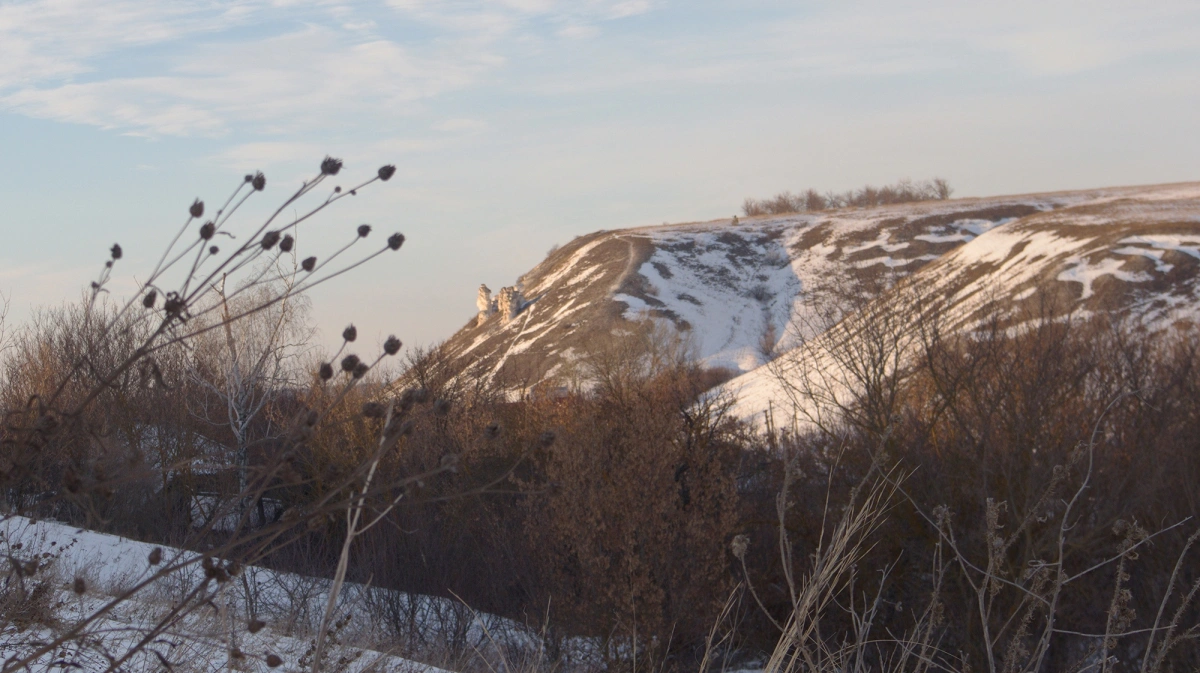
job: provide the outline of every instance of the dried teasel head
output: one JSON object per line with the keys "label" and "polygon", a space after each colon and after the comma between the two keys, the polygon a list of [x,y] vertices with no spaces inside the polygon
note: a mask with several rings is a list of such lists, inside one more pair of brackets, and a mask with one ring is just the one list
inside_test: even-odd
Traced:
{"label": "dried teasel head", "polygon": [[334,372],[333,367],[331,363],[322,363],[319,368],[319,377],[323,380],[328,380],[333,377]]}
{"label": "dried teasel head", "polygon": [[81,577],[76,577],[73,582],[72,588],[74,593],[78,595],[83,595],[86,591],[86,581]]}
{"label": "dried teasel head", "polygon": [[396,355],[402,347],[402,343],[398,338],[391,334],[386,340],[383,347],[386,354],[390,356]]}
{"label": "dried teasel head", "polygon": [[326,156],[321,163],[320,168],[322,175],[334,176],[338,174],[343,166],[342,160]]}
{"label": "dried teasel head", "polygon": [[393,165],[386,165],[379,168],[377,173],[378,177],[381,181],[388,181],[393,176],[396,171],[396,167]]}
{"label": "dried teasel head", "polygon": [[117,260],[121,259],[123,252],[121,246],[118,244],[114,243],[110,250],[112,260]]}
{"label": "dried teasel head", "polygon": [[142,303],[145,308],[153,308],[155,304],[157,297],[157,290],[151,289],[145,296]]}
{"label": "dried teasel head", "polygon": [[265,662],[267,666],[271,668],[275,668],[279,667],[283,663],[281,658],[274,654],[268,654],[265,658]]}
{"label": "dried teasel head", "polygon": [[285,253],[289,252],[293,249],[294,245],[294,238],[290,235],[285,235],[280,242],[279,245],[280,250]]}
{"label": "dried teasel head", "polygon": [[265,174],[258,172],[252,177],[251,184],[254,190],[262,192],[265,187],[266,181]]}
{"label": "dried teasel head", "polygon": [[352,376],[356,379],[360,379],[365,376],[368,372],[370,368],[365,362],[359,362],[354,368],[352,372]]}
{"label": "dried teasel head", "polygon": [[307,272],[312,272],[315,267],[317,262],[317,259],[314,255],[303,260],[301,264],[302,269]]}
{"label": "dried teasel head", "polygon": [[192,218],[201,218],[204,212],[204,202],[197,198],[189,208],[189,213]]}
{"label": "dried teasel head", "polygon": [[219,247],[214,245],[210,247],[208,251],[210,255],[215,255],[219,253]]}
{"label": "dried teasel head", "polygon": [[214,222],[210,221],[203,224],[200,229],[199,234],[201,239],[206,241],[211,239],[215,233],[215,226]]}
{"label": "dried teasel head", "polygon": [[148,554],[148,561],[151,566],[156,566],[162,561],[163,553],[161,547],[156,547]]}
{"label": "dried teasel head", "polygon": [[387,243],[389,248],[394,251],[399,250],[405,241],[405,236],[400,233],[395,233],[388,238]]}
{"label": "dried teasel head", "polygon": [[372,227],[368,224],[363,224],[358,226],[357,230],[357,234],[360,238],[364,238],[368,236],[371,231]]}
{"label": "dried teasel head", "polygon": [[345,328],[342,334],[344,341],[349,342],[354,342],[357,337],[357,328],[352,324]]}
{"label": "dried teasel head", "polygon": [[247,630],[252,634],[256,633],[266,626],[263,621],[257,619],[253,619],[248,622],[247,626]]}
{"label": "dried teasel head", "polygon": [[342,370],[348,373],[353,372],[360,362],[359,357],[353,354],[350,354],[343,358],[340,364]]}

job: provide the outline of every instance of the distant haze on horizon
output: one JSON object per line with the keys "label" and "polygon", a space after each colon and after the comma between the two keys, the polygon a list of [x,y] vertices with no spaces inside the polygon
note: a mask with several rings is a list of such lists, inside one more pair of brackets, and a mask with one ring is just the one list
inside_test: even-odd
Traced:
{"label": "distant haze on horizon", "polygon": [[1200,3],[1176,0],[1137,5],[1109,0],[987,3],[850,1],[800,2],[675,0],[390,0],[351,3],[332,0],[0,0],[0,293],[11,299],[10,330],[36,308],[74,299],[98,271],[115,240],[126,252],[116,275],[144,277],[197,196],[217,205],[249,170],[267,173],[268,190],[251,215],[278,204],[328,154],[345,159],[348,181],[393,162],[397,176],[343,204],[302,233],[314,242],[340,241],[362,221],[409,238],[404,249],[313,293],[313,316],[327,345],[352,321],[368,345],[393,332],[412,345],[446,339],[475,313],[475,287],[509,285],[556,245],[593,230],[729,217],[745,199],[791,189],[842,190],[908,178],[946,177],[960,197],[1200,180]]}

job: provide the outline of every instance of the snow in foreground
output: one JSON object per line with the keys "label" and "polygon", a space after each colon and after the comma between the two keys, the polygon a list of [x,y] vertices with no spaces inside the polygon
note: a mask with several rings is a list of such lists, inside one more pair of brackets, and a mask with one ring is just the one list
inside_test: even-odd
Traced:
{"label": "snow in foreground", "polygon": [[[326,580],[250,567],[237,578],[208,590],[208,603],[187,616],[171,621],[165,631],[119,667],[125,671],[160,671],[167,662],[174,671],[223,671],[233,658],[237,670],[268,671],[267,657],[274,654],[284,662],[274,670],[310,670],[313,637],[326,597]],[[152,576],[148,559],[157,546],[61,524],[12,516],[0,522],[0,549],[24,563],[37,559],[41,567],[35,575],[24,578],[27,588],[43,582],[48,589],[49,618],[34,624],[16,624],[6,618],[0,634],[0,660],[23,655],[76,625],[79,620],[112,603],[115,596]],[[349,585],[343,595],[325,671],[435,673],[440,669],[395,656],[387,642],[396,638],[361,609],[364,601],[391,600],[393,607],[409,611],[431,634],[441,627],[462,627],[465,620],[467,641],[476,644],[489,637],[480,627],[489,619],[446,601]],[[196,564],[155,582],[128,601],[121,602],[71,640],[40,658],[31,669],[104,671],[124,657],[201,582],[202,569]],[[191,552],[162,547],[160,567],[195,557]],[[254,618],[266,625],[252,634],[247,627]],[[11,596],[18,578],[11,575],[6,591]],[[505,630],[487,624],[489,633]]]}

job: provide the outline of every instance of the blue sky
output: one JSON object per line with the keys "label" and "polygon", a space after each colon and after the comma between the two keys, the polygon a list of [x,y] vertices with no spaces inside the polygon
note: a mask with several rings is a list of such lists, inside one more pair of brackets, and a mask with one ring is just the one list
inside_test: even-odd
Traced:
{"label": "blue sky", "polygon": [[0,288],[11,303],[9,323],[22,322],[34,307],[70,300],[94,276],[112,242],[120,241],[128,256],[118,271],[134,275],[150,268],[193,198],[222,199],[246,171],[263,170],[270,181],[259,210],[284,198],[328,153],[345,159],[348,177],[368,175],[385,162],[399,167],[392,181],[341,205],[306,233],[314,243],[343,239],[360,221],[408,235],[404,251],[313,294],[313,315],[329,342],[351,321],[368,340],[394,332],[411,344],[444,339],[472,316],[479,282],[498,289],[538,262],[550,247],[592,230],[730,216],[745,197],[810,187],[839,190],[902,178],[947,177],[960,195],[983,195],[1200,179],[1200,5],[1193,0],[966,3],[947,0],[806,2],[682,0],[274,0],[0,0]]}

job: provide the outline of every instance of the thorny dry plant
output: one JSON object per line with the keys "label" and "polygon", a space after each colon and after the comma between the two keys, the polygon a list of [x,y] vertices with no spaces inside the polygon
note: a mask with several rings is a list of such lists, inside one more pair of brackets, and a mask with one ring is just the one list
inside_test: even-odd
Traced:
{"label": "thorny dry plant", "polygon": [[[374,247],[367,243],[373,227],[359,224],[345,244],[327,254],[302,256],[296,234],[299,227],[339,201],[395,174],[390,164],[348,189],[329,185],[342,170],[343,161],[326,156],[317,172],[258,225],[242,227],[233,216],[267,186],[263,173],[248,174],[218,210],[207,219],[205,202],[195,200],[184,223],[132,298],[114,307],[105,300],[113,273],[124,252],[114,243],[87,300],[83,326],[101,343],[132,342],[119,358],[101,358],[85,347],[47,388],[29,396],[23,407],[6,409],[0,444],[0,486],[6,502],[0,523],[52,514],[66,508],[89,519],[99,516],[96,506],[123,486],[125,476],[105,468],[95,448],[113,445],[107,429],[88,413],[106,391],[136,376],[147,388],[171,389],[158,362],[208,332],[225,328],[297,297],[403,245],[405,236],[396,232]],[[9,655],[0,666],[4,673],[47,665],[78,666],[86,650],[106,647],[96,635],[117,610],[170,581],[182,588],[170,606],[120,640],[122,651],[99,651],[107,670],[121,670],[136,659],[172,665],[153,644],[204,610],[222,605],[222,595],[249,565],[281,549],[341,511],[346,519],[345,542],[313,651],[312,670],[318,671],[354,539],[379,521],[419,483],[456,468],[453,455],[431,470],[382,483],[375,477],[381,463],[411,431],[410,412],[427,401],[423,391],[409,390],[390,403],[368,403],[361,413],[377,427],[377,446],[314,498],[270,523],[252,521],[252,503],[261,501],[267,491],[280,485],[303,488],[308,480],[294,465],[317,429],[379,363],[401,350],[399,338],[389,337],[376,357],[364,359],[348,351],[358,335],[352,325],[344,331],[341,349],[315,372],[313,391],[297,405],[282,439],[252,471],[241,470],[238,495],[223,502],[189,538],[196,551],[152,552],[140,576],[105,599],[49,628],[31,629],[5,641]],[[19,546],[6,543],[7,583],[26,587],[47,564],[23,558]],[[275,652],[242,652],[233,631],[222,638],[230,663],[255,659],[273,668],[284,663]],[[284,257],[293,258],[296,277],[286,278]],[[262,623],[253,618],[243,627],[249,634],[261,630]],[[41,459],[50,455],[70,457],[66,465]],[[77,577],[74,593],[82,596],[88,585]]]}

